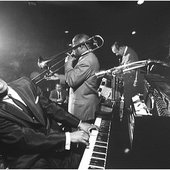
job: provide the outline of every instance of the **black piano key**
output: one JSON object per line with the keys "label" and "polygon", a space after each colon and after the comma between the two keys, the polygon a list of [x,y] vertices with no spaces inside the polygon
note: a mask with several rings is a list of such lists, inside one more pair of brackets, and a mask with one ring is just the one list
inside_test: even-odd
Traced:
{"label": "black piano key", "polygon": [[95,146],[93,151],[97,152],[106,153],[106,148]]}
{"label": "black piano key", "polygon": [[107,147],[107,143],[97,142],[96,141],[95,145],[102,146],[103,146]]}
{"label": "black piano key", "polygon": [[107,155],[98,153],[94,153],[93,152],[92,157],[102,158],[105,159],[107,157],[105,156]]}
{"label": "black piano key", "polygon": [[101,126],[105,126],[105,127],[110,125],[111,121],[110,120],[108,121],[106,120],[102,120],[100,127]]}
{"label": "black piano key", "polygon": [[102,124],[100,127],[100,128],[104,128],[104,129],[108,128],[109,130],[110,124],[110,123],[106,124]]}
{"label": "black piano key", "polygon": [[98,166],[103,167],[104,167],[105,160],[96,159],[92,158],[90,161],[90,165]]}
{"label": "black piano key", "polygon": [[99,132],[105,133],[108,133],[109,132],[109,128],[101,128],[100,127]]}
{"label": "black piano key", "polygon": [[98,141],[100,141],[107,142],[108,138],[108,134],[102,133],[98,133],[97,140]]}
{"label": "black piano key", "polygon": [[106,128],[107,127],[108,128],[110,124],[111,123],[105,123],[107,124],[101,123],[100,128]]}
{"label": "black piano key", "polygon": [[110,125],[110,123],[101,123],[100,127],[103,128],[111,126]]}
{"label": "black piano key", "polygon": [[104,133],[100,132],[99,131],[98,136],[106,137],[107,138],[108,137],[108,133]]}
{"label": "black piano key", "polygon": [[99,131],[101,129],[109,129],[110,125],[110,123],[103,123],[103,121],[100,125]]}

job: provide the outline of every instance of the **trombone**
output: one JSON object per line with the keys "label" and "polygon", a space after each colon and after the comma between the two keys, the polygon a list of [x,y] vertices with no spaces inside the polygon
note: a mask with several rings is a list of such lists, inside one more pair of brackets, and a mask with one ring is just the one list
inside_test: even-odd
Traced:
{"label": "trombone", "polygon": [[[32,79],[32,81],[36,84],[40,83],[40,82],[48,77],[52,76],[55,73],[63,67],[64,65],[61,66],[54,70],[52,69],[57,65],[61,63],[61,62],[65,60],[65,57],[63,57],[60,61],[59,59],[62,55],[66,54],[67,55],[72,55],[72,53],[71,52],[79,47],[83,45],[85,45],[87,49],[87,51],[80,56],[78,57],[80,57],[86,54],[94,51],[98,49],[103,46],[104,42],[104,39],[99,35],[94,35],[87,40],[83,42],[82,42],[77,45],[55,55],[50,58],[52,59],[46,60],[45,60],[41,57],[38,58],[38,62],[37,63],[39,68],[44,69],[44,71]],[[90,43],[91,49],[89,46]],[[71,54],[69,54],[70,52]]]}

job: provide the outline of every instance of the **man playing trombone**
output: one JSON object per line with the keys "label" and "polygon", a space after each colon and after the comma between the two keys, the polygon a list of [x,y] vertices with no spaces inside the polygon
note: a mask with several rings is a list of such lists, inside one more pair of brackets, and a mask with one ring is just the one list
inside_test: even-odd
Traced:
{"label": "man playing trombone", "polygon": [[[65,53],[67,56],[65,59],[65,75],[55,73],[51,76],[45,78],[51,80],[60,80],[61,84],[66,82],[69,86],[70,87],[69,94],[68,111],[72,114],[84,121],[90,120],[94,120],[95,118],[95,113],[98,107],[99,102],[98,93],[97,89],[98,89],[99,84],[97,78],[95,74],[97,72],[99,72],[100,66],[99,62],[96,56],[93,52],[95,50],[99,48],[103,45],[104,41],[102,37],[98,35],[91,37],[85,34],[77,34],[72,40],[71,49],[68,50],[60,54],[60,55]],[[73,61],[76,61],[77,63],[74,67],[73,65]],[[71,54],[67,53],[71,51]]]}
{"label": "man playing trombone", "polygon": [[[69,85],[70,89],[69,94],[69,98],[68,111],[82,120],[90,120],[95,118],[95,113],[99,102],[97,90],[98,88],[97,82],[97,78],[93,75],[100,70],[100,66],[99,62],[96,56],[92,51],[90,43],[87,42],[72,51],[73,55],[69,55],[66,57],[65,64],[65,75],[66,83]],[[79,44],[88,40],[90,36],[83,34],[77,34],[72,40],[72,47],[73,47]],[[74,68],[73,66],[73,61],[77,59],[78,61]]]}

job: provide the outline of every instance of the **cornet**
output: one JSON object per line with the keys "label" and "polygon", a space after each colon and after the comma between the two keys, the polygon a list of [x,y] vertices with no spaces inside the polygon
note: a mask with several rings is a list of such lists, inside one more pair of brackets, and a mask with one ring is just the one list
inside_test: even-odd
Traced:
{"label": "cornet", "polygon": [[[37,76],[32,79],[32,81],[36,84],[37,84],[47,77],[52,75],[64,66],[65,65],[63,65],[59,67],[58,66],[56,70],[52,70],[54,67],[66,59],[64,58],[63,58],[59,61],[56,62],[56,60],[60,57],[65,54],[66,55],[71,55],[73,54],[72,51],[83,45],[85,45],[87,47],[87,51],[80,56],[78,57],[80,57],[86,54],[94,51],[98,49],[103,46],[104,42],[104,39],[99,35],[94,35],[87,40],[83,42],[60,53],[51,57],[53,59],[47,60],[43,60],[43,58],[41,57],[38,58],[38,62],[37,63],[39,68],[44,69],[45,69],[44,71]],[[88,44],[92,45],[90,49]]]}

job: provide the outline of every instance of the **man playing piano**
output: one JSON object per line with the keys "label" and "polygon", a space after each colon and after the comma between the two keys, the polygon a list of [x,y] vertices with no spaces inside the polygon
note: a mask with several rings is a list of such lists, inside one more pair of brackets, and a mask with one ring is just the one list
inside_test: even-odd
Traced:
{"label": "man playing piano", "polygon": [[[41,90],[31,81],[26,76],[19,79],[9,83],[8,84],[0,78],[0,154],[4,156],[8,168],[23,169],[29,169],[35,168],[42,169],[49,168],[47,169],[68,168],[77,168],[79,164],[80,157],[77,153],[73,152],[72,145],[78,143],[82,143],[88,146],[89,134],[89,129],[94,128],[97,126],[86,123],[81,122],[78,118],[67,112],[50,100],[42,95]],[[63,123],[65,126],[69,127],[80,128],[73,132],[65,132],[58,126],[57,122]]]}

